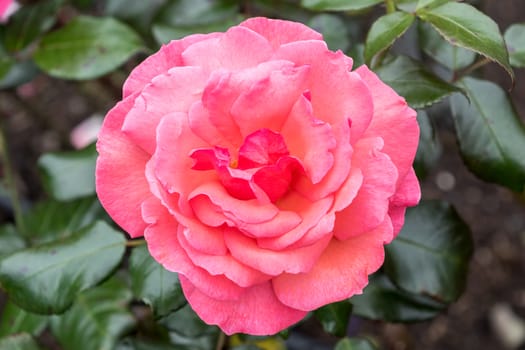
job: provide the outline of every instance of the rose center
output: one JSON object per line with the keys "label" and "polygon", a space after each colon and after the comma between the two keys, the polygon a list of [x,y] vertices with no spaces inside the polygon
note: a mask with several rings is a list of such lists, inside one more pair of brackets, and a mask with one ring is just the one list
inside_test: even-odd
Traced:
{"label": "rose center", "polygon": [[260,129],[247,136],[239,149],[237,158],[232,157],[228,149],[217,146],[210,148],[193,150],[189,156],[194,160],[193,170],[215,170],[219,179],[229,194],[236,198],[245,200],[257,198],[265,194],[273,203],[289,191],[296,173],[304,171],[300,161],[296,158],[290,155],[282,135],[268,129]]}

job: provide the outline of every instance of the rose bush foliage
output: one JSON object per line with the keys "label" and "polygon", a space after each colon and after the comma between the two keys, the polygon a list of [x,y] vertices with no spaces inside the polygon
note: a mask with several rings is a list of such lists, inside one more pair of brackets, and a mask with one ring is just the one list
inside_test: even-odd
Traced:
{"label": "rose bush foliage", "polygon": [[98,197],[112,218],[133,237],[145,236],[151,255],[167,269],[178,273],[185,296],[192,307],[205,322],[218,325],[225,333],[273,334],[299,321],[310,311],[362,292],[370,276],[384,261],[384,245],[394,238],[402,226],[406,207],[418,203],[420,191],[412,166],[419,135],[415,110],[365,66],[352,70],[352,59],[339,52],[330,52],[320,34],[299,23],[254,17],[222,33],[190,36],[170,42],[135,68],[123,87],[123,99],[107,115],[99,136],[96,181]]}

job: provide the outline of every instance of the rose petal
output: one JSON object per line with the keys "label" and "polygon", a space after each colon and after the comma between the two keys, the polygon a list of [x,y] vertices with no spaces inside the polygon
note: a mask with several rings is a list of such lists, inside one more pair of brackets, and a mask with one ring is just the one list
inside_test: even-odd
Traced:
{"label": "rose petal", "polygon": [[324,305],[346,299],[356,294],[360,294],[368,282],[368,275],[376,271],[382,264],[384,260],[384,254],[383,241],[385,236],[392,235],[392,226],[388,218],[383,223],[372,231],[344,241],[333,239],[310,271],[306,273],[292,274],[285,273],[272,279],[274,290],[278,298],[286,305],[300,310],[309,311],[316,309]]}
{"label": "rose petal", "polygon": [[403,180],[399,184],[396,194],[391,198],[389,211],[388,213],[391,218],[394,229],[392,238],[384,243],[389,243],[399,232],[404,224],[406,208],[408,206],[414,206],[419,202],[421,195],[419,183],[413,168],[411,168]]}
{"label": "rose petal", "polygon": [[243,292],[243,288],[234,283],[223,275],[212,275],[205,270],[194,265],[178,241],[178,232],[185,230],[178,223],[157,200],[149,200],[143,203],[142,212],[143,217],[149,224],[145,232],[144,236],[148,244],[148,248],[153,258],[164,266],[167,270],[179,273],[184,275],[205,294],[212,298],[223,300],[236,300]]}
{"label": "rose petal", "polygon": [[140,95],[136,100],[134,106],[130,111],[127,116],[122,129],[135,143],[152,155],[158,142],[155,137],[156,135],[156,129],[160,121],[165,115],[177,112],[182,112],[186,114],[193,102],[200,98],[207,80],[207,76],[203,70],[199,67],[177,67],[170,70],[168,73],[156,76],[142,91]]}
{"label": "rose petal", "polygon": [[397,179],[397,170],[388,156],[381,152],[383,142],[381,138],[373,138],[369,139],[362,139],[357,143],[352,161],[352,166],[361,169],[363,176],[363,182],[357,195],[349,206],[336,214],[336,223],[334,229],[334,235],[339,239],[343,240],[370,231],[383,222],[388,211],[390,198],[395,192],[395,186]]}
{"label": "rose petal", "polygon": [[265,37],[270,43],[274,50],[275,49],[284,44],[297,41],[306,40],[322,40],[322,35],[301,23],[279,20],[271,19],[260,17],[253,18],[250,18],[239,25],[249,28]]}
{"label": "rose petal", "polygon": [[141,203],[152,196],[145,175],[145,168],[149,155],[136,145],[120,130],[127,113],[133,105],[136,95],[131,95],[120,102],[112,109],[108,113],[99,134],[97,149],[99,154],[96,167],[96,188],[99,200],[117,224],[121,226],[132,237],[138,237],[143,235],[146,226],[141,217]]}
{"label": "rose petal", "polygon": [[290,308],[280,302],[276,297],[269,282],[260,284],[249,288],[244,289],[244,293],[236,300],[232,301],[223,301],[210,298],[198,289],[187,279],[183,276],[180,276],[180,282],[187,300],[202,320],[209,324],[218,325],[226,334],[230,335],[236,333],[245,333],[255,335],[269,335],[277,333],[283,329],[292,325],[302,319],[307,313]]}

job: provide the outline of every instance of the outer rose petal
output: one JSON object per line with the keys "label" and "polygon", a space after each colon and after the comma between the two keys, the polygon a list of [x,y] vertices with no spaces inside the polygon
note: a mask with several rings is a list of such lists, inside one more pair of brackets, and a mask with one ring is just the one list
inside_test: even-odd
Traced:
{"label": "outer rose petal", "polygon": [[362,235],[343,241],[333,239],[310,271],[306,273],[294,274],[285,273],[273,279],[273,287],[277,296],[284,304],[297,309],[307,311],[313,310],[327,304],[345,299],[355,294],[360,294],[368,282],[368,275],[376,271],[382,264],[384,260],[384,250],[383,246],[384,236],[391,236],[392,228],[391,221],[387,218],[384,223],[372,231]]}
{"label": "outer rose petal", "polygon": [[406,210],[407,206],[414,206],[419,202],[421,195],[419,184],[413,168],[412,167],[400,184],[396,193],[391,200],[390,205],[389,212],[394,228],[392,239],[386,241],[385,243],[389,243],[400,231],[404,223]]}
{"label": "outer rose petal", "polygon": [[113,109],[109,111],[100,130],[97,144],[98,156],[96,168],[96,190],[101,203],[114,220],[118,224],[132,237],[142,236],[146,225],[141,217],[141,203],[152,196],[145,175],[145,168],[149,155],[136,145],[120,130],[125,117],[128,112],[133,105],[136,95],[131,95],[116,105]]}
{"label": "outer rose petal", "polygon": [[223,300],[218,300],[210,298],[195,288],[187,278],[180,276],[179,279],[186,298],[194,310],[206,323],[218,325],[226,334],[230,335],[236,333],[245,333],[255,335],[269,335],[274,334],[291,325],[299,321],[306,316],[306,312],[291,308],[281,303],[276,297],[272,289],[270,282],[268,282],[244,289],[244,293],[236,300],[232,301]]}
{"label": "outer rose petal", "polygon": [[264,36],[270,43],[274,49],[286,43],[304,40],[322,40],[322,35],[308,27],[300,23],[280,20],[269,19],[267,18],[257,17],[255,18],[251,18],[241,23],[240,26],[244,26]]}

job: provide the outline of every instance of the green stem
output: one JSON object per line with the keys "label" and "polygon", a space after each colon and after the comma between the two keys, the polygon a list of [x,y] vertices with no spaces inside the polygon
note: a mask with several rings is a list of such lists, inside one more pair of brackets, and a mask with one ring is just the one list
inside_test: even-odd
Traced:
{"label": "green stem", "polygon": [[225,333],[221,331],[220,333],[217,341],[215,350],[222,350],[226,342],[226,340],[227,338]]}
{"label": "green stem", "polygon": [[126,241],[125,246],[128,247],[133,247],[140,246],[146,244],[146,241],[143,239],[140,239],[136,240],[132,240]]}
{"label": "green stem", "polygon": [[467,67],[463,70],[457,73],[457,74],[453,79],[453,81],[456,81],[471,73],[487,64],[491,62],[491,60],[486,57],[483,57],[483,58],[475,62],[471,65]]}
{"label": "green stem", "polygon": [[386,10],[388,14],[392,13],[396,11],[395,0],[385,0]]}
{"label": "green stem", "polygon": [[13,210],[15,223],[18,233],[25,237],[26,229],[23,217],[23,213],[14,175],[10,158],[4,130],[3,123],[0,126],[0,154],[2,165],[3,163],[4,176],[11,203]]}

